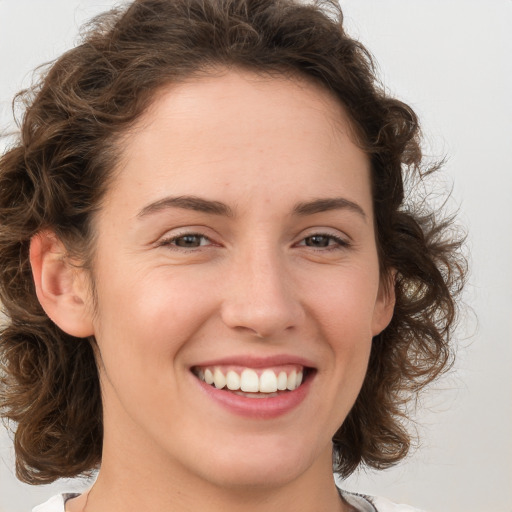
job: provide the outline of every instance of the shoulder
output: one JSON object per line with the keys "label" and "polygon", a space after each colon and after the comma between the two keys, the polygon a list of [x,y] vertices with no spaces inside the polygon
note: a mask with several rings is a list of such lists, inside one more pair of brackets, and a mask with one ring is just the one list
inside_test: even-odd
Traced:
{"label": "shoulder", "polygon": [[369,497],[370,500],[374,505],[377,511],[378,512],[426,512],[424,511],[407,505],[401,504],[396,504],[384,498],[380,497]]}
{"label": "shoulder", "polygon": [[387,498],[369,496],[345,491],[340,489],[340,493],[344,500],[355,508],[359,512],[425,512],[421,510],[407,505],[400,504],[396,504],[386,499]]}
{"label": "shoulder", "polygon": [[44,503],[33,508],[32,512],[65,512],[65,502],[70,499],[79,495],[77,494],[61,494],[54,496]]}
{"label": "shoulder", "polygon": [[44,503],[33,508],[32,512],[64,512],[65,508],[64,505],[65,503],[63,495],[58,495],[51,498]]}

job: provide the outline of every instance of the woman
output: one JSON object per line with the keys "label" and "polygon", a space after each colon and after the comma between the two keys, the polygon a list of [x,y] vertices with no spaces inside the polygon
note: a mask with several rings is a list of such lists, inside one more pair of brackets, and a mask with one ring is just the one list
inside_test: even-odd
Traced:
{"label": "woman", "polygon": [[455,300],[464,272],[446,223],[404,201],[404,173],[422,174],[418,121],[410,108],[379,89],[368,52],[343,32],[341,12],[335,4],[303,5],[290,1],[142,0],[96,19],[83,43],[60,58],[30,94],[19,140],[0,161],[0,216],[1,300],[9,320],[1,335],[3,415],[17,425],[15,441],[18,478],[35,485],[100,469],[94,486],[85,494],[57,496],[37,511],[96,512],[118,510],[299,510],[303,511],[396,510],[387,500],[353,495],[336,489],[331,471],[347,477],[360,465],[384,469],[405,457],[411,440],[403,425],[406,403],[450,365]]}

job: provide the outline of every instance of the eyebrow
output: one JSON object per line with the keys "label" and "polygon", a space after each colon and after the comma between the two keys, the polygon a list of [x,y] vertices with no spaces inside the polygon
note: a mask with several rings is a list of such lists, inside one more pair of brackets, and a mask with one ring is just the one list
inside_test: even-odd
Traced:
{"label": "eyebrow", "polygon": [[[146,206],[138,213],[137,217],[142,218],[169,208],[177,208],[201,212],[209,214],[231,217],[235,216],[233,210],[227,205],[219,201],[209,200],[195,196],[169,196],[152,203]],[[295,205],[292,210],[293,214],[300,216],[306,216],[333,210],[344,209],[352,211],[358,214],[366,221],[367,216],[362,207],[356,203],[347,199],[340,197],[322,198],[304,202],[300,202]]]}
{"label": "eyebrow", "polygon": [[341,197],[335,197],[333,198],[322,198],[296,204],[293,210],[294,214],[301,216],[305,216],[332,210],[345,209],[352,211],[358,214],[366,221],[367,217],[365,212],[361,206],[354,202]]}
{"label": "eyebrow", "polygon": [[170,208],[179,208],[187,210],[197,211],[210,214],[232,217],[234,216],[233,212],[229,206],[219,201],[209,200],[194,196],[177,196],[175,197],[166,197],[144,207],[138,214],[139,218]]}

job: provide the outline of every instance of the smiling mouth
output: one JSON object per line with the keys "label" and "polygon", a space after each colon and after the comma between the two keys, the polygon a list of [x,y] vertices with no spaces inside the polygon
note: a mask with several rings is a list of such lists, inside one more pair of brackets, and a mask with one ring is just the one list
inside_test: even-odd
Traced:
{"label": "smiling mouth", "polygon": [[235,394],[250,398],[269,398],[298,389],[310,375],[311,369],[298,365],[286,365],[281,367],[271,368],[254,368],[210,366],[206,367],[193,367],[192,372],[199,380],[219,390],[229,391]]}

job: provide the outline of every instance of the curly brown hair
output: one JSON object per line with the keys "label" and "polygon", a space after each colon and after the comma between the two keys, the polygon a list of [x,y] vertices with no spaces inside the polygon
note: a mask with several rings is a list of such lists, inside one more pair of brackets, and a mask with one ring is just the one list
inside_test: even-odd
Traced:
{"label": "curly brown hair", "polygon": [[378,81],[371,56],[361,44],[345,34],[342,13],[335,0],[324,0],[309,4],[291,0],[139,0],[124,9],[113,10],[93,20],[85,32],[81,44],[61,56],[32,88],[17,95],[26,106],[18,139],[0,159],[0,297],[7,320],[0,333],[0,414],[17,425],[14,437],[18,478],[35,485],[85,473],[100,465],[102,444],[102,403],[91,338],[88,342],[63,333],[46,315],[37,300],[29,260],[30,239],[41,230],[52,229],[70,250],[89,261],[94,247],[91,221],[108,187],[118,150],[116,142],[149,106],[159,88],[218,68],[239,67],[270,75],[296,74],[312,79],[334,93],[348,110],[358,143],[371,159],[377,245],[382,277],[395,272],[396,310],[389,326],[374,338],[367,375],[354,407],[334,437],[334,470],[346,477],[361,464],[383,469],[404,458],[412,441],[404,425],[407,404],[425,386],[449,367],[453,358],[452,332],[456,318],[456,297],[464,282],[465,264],[451,229],[451,219],[440,220],[422,204],[415,207],[404,200],[404,183],[406,176],[421,176],[433,169],[423,169],[418,118],[409,106],[387,95]]}

